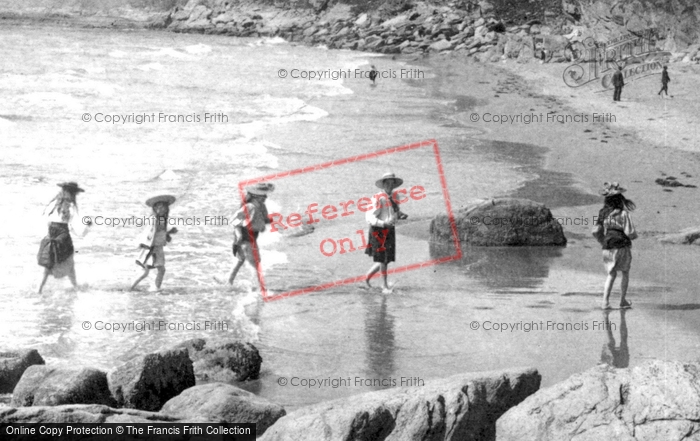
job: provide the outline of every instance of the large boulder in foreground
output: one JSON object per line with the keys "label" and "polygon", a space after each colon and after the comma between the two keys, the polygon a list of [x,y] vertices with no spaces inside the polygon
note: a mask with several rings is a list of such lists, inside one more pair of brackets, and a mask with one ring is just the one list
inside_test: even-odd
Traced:
{"label": "large boulder in foreground", "polygon": [[[181,421],[173,417],[161,414],[131,409],[116,409],[101,405],[63,405],[59,406],[15,407],[0,408],[0,424],[21,423],[148,423]],[[186,421],[190,422],[200,422],[198,421]]]}
{"label": "large boulder in foreground", "polygon": [[258,379],[261,367],[262,359],[257,348],[249,342],[233,341],[216,345],[208,345],[205,339],[191,339],[180,344],[175,348],[186,348],[193,363],[196,378],[200,381],[211,382],[233,383],[241,381]]}
{"label": "large boulder in foreground", "polygon": [[35,349],[24,350],[0,351],[0,393],[12,393],[15,387],[20,380],[25,370],[32,365],[44,365],[45,363],[43,359]]}
{"label": "large boulder in foreground", "polygon": [[28,368],[15,388],[10,405],[15,407],[34,406],[52,406],[70,404],[92,404],[115,405],[109,390],[106,373],[96,369],[76,367],[50,367],[43,365],[36,365]]}
{"label": "large boulder in foreground", "polygon": [[272,403],[249,392],[225,383],[210,383],[190,388],[165,403],[160,412],[179,417],[184,420],[189,421],[195,419],[204,419],[215,422],[232,423],[255,423],[258,437],[265,432],[273,423],[286,414],[285,410],[279,405]]}
{"label": "large boulder in foreground", "polygon": [[439,379],[426,381],[423,387],[404,387],[366,393],[302,408],[278,420],[259,440],[264,441],[300,440],[305,439],[319,441],[430,440],[487,440],[495,437],[495,421],[509,408],[516,405],[539,388],[541,377],[535,369],[514,369],[505,371],[470,373]]}
{"label": "large boulder in foreground", "polygon": [[186,389],[195,385],[195,377],[192,363],[185,348],[180,348],[141,356],[115,369],[108,377],[110,390],[119,407],[123,407],[151,411],[158,411],[166,401],[176,396]]}
{"label": "large boulder in foreground", "polygon": [[[463,244],[479,246],[564,246],[567,242],[561,225],[552,215],[551,211],[543,205],[526,199],[506,198],[499,198],[486,201],[463,208],[454,213],[458,237]],[[453,236],[448,215],[439,215],[432,220],[430,227],[431,242],[437,244],[444,244],[448,245],[453,243]]]}
{"label": "large boulder in foreground", "polygon": [[632,369],[616,369],[603,365],[575,375],[564,381],[531,396],[518,406],[508,411],[497,423],[497,441],[519,441],[574,440],[578,441],[617,440],[657,441],[662,440],[700,440],[700,365],[654,360]]}

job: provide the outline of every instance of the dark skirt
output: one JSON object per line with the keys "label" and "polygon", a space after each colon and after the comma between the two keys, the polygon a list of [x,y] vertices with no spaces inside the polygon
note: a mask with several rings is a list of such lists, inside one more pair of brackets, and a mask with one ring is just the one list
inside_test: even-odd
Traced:
{"label": "dark skirt", "polygon": [[65,261],[73,255],[74,249],[68,225],[63,223],[58,223],[52,222],[49,226],[49,230],[48,234],[41,242],[39,251],[37,257],[38,265],[51,269],[55,265]]}
{"label": "dark skirt", "polygon": [[[375,227],[371,226],[368,235],[368,242],[369,246],[365,249],[365,254],[373,257],[373,261],[376,262],[387,263],[395,261],[395,227]],[[383,239],[386,234],[386,240],[382,243],[376,236]]]}
{"label": "dark skirt", "polygon": [[[238,254],[241,250],[240,243],[242,243],[246,242],[250,243],[250,236],[249,232],[247,228],[244,228],[243,231],[242,237],[239,243],[234,242],[232,246],[232,252],[234,256],[237,256]],[[253,234],[253,240],[256,241],[259,234],[259,232],[254,231]]]}

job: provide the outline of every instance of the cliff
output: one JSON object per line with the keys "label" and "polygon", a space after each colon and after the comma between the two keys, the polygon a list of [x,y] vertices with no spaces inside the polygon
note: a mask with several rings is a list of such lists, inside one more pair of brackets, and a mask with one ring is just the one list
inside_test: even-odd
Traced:
{"label": "cliff", "polygon": [[[402,0],[105,0],[98,2],[79,0],[0,0],[0,16],[15,18],[71,18],[107,26],[134,25],[167,29],[176,32],[195,32],[247,37],[274,36],[306,44],[386,53],[463,52],[485,62],[511,58],[523,62],[538,58],[546,62],[570,62],[593,58],[612,58],[606,51],[621,41],[635,37],[646,41],[645,51],[666,51],[665,63],[673,52],[678,60],[695,61],[700,40],[700,11],[693,0],[439,0],[432,1]],[[612,57],[620,59],[621,47]]]}

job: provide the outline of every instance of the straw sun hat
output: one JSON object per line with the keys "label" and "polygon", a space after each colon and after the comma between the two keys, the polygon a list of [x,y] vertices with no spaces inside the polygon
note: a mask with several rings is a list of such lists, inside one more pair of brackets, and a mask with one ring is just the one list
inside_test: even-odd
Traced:
{"label": "straw sun hat", "polygon": [[375,182],[375,184],[378,188],[383,189],[383,182],[386,180],[392,179],[394,182],[394,188],[398,187],[399,186],[404,182],[402,178],[396,177],[394,173],[388,172],[383,175],[380,179]]}

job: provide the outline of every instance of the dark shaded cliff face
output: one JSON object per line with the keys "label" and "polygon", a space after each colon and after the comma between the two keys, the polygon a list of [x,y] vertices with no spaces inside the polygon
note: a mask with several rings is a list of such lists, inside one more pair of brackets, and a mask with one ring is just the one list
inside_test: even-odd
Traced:
{"label": "dark shaded cliff face", "polygon": [[68,10],[85,13],[114,10],[124,8],[167,11],[178,5],[182,5],[186,4],[188,0],[102,0],[96,1],[74,0],[0,0],[0,10],[20,12],[31,10],[53,9]]}
{"label": "dark shaded cliff face", "polygon": [[700,41],[700,7],[695,0],[439,0],[427,2],[420,2],[416,0],[301,0],[297,1],[271,0],[266,3],[285,8],[310,8],[320,13],[338,3],[350,5],[354,14],[366,12],[375,17],[386,19],[412,9],[418,3],[428,3],[437,7],[445,6],[472,14],[494,17],[508,26],[538,23],[548,26],[554,34],[568,34],[577,26],[587,27],[601,36],[656,29],[661,39],[669,39],[669,51],[678,51]]}
{"label": "dark shaded cliff face", "polygon": [[253,15],[258,8],[289,11],[300,16],[307,15],[312,20],[323,20],[324,14],[338,4],[350,6],[349,11],[354,16],[367,12],[376,24],[408,11],[415,10],[417,5],[433,7],[442,13],[447,7],[455,11],[460,11],[474,17],[491,17],[503,22],[505,26],[512,26],[537,23],[548,27],[545,33],[558,34],[569,34],[579,27],[588,29],[600,40],[605,41],[608,37],[630,32],[635,33],[654,28],[659,40],[665,40],[664,49],[673,52],[683,51],[691,45],[700,42],[700,7],[695,0],[436,0],[432,1],[406,0],[102,0],[95,2],[80,0],[0,0],[0,15],[39,16],[114,17],[137,21],[158,21],[163,24],[154,27],[166,27],[169,21],[157,15],[171,15],[179,11],[191,11],[199,4],[217,14],[232,10]]}
{"label": "dark shaded cliff face", "polygon": [[562,16],[563,9],[561,0],[492,0],[493,9],[494,15],[500,18],[508,25],[520,25],[535,20],[541,23],[549,22]]}
{"label": "dark shaded cliff face", "polygon": [[660,39],[667,39],[666,49],[673,52],[679,51],[700,40],[700,10],[694,0],[601,0],[599,1],[581,1],[581,24],[597,32],[609,32],[610,30],[621,29],[633,32],[641,32],[648,29],[655,29]]}

